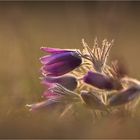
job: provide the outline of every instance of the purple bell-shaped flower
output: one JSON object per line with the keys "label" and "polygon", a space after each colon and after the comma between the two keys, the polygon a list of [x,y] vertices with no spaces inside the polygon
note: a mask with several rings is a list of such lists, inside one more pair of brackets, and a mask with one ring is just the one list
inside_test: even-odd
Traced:
{"label": "purple bell-shaped flower", "polygon": [[78,82],[77,84],[77,79],[73,76],[69,75],[65,75],[63,76],[53,77],[51,76],[47,76],[42,79],[42,83],[48,86],[49,88],[51,85],[52,84],[57,83],[68,89],[74,91],[72,90],[76,89]]}
{"label": "purple bell-shaped flower", "polygon": [[40,48],[43,50],[49,53],[51,53],[51,55],[48,55],[40,58],[40,60],[43,65],[42,69],[41,67],[42,72],[48,75],[55,76],[60,76],[65,74],[73,70],[79,66],[80,66],[80,65],[82,61],[81,57],[79,55],[76,51],[66,50],[57,49],[51,48]]}
{"label": "purple bell-shaped flower", "polygon": [[83,100],[86,104],[87,106],[93,109],[102,109],[100,110],[105,109],[105,106],[100,97],[98,96],[94,93],[93,93],[86,91],[81,91],[81,94],[80,94]]}
{"label": "purple bell-shaped flower", "polygon": [[119,83],[121,82],[115,81],[116,80],[112,78],[100,73],[89,71],[83,78],[84,82],[95,87],[100,89],[111,90],[118,90],[122,89],[122,85]]}
{"label": "purple bell-shaped flower", "polygon": [[131,86],[133,87],[130,87],[121,91],[118,93],[114,95],[109,98],[108,105],[112,106],[121,105],[127,103],[131,101],[140,95],[140,87],[135,86]]}

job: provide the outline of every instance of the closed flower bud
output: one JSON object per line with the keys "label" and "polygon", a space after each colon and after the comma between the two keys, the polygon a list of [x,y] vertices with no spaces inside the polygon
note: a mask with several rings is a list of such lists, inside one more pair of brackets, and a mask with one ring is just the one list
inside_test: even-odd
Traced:
{"label": "closed flower bud", "polygon": [[77,84],[77,80],[74,76],[66,75],[65,76],[61,76],[57,77],[47,76],[43,78],[42,83],[49,86],[50,84],[57,83],[70,90],[72,90],[76,89],[78,82]]}
{"label": "closed flower bud", "polygon": [[46,100],[41,102],[28,105],[25,105],[31,109],[28,110],[33,111],[34,111],[45,110],[43,109],[50,110],[58,108],[56,107],[61,107],[62,108],[63,107],[63,103],[62,102],[58,102],[53,100]]}
{"label": "closed flower bud", "polygon": [[100,98],[101,97],[98,97],[94,94],[90,92],[86,91],[81,91],[81,96],[83,100],[86,104],[88,106],[93,109],[105,109],[105,106]]}
{"label": "closed flower bud", "polygon": [[85,83],[89,84],[96,87],[100,89],[104,89],[111,90],[114,88],[114,85],[111,79],[110,79],[106,76],[102,74],[95,72],[90,71],[83,77],[85,78],[83,78]]}
{"label": "closed flower bud", "polygon": [[117,93],[109,98],[108,103],[109,106],[113,106],[120,105],[127,103],[131,101],[140,95],[140,88],[135,86],[131,87],[127,89],[123,90],[118,93]]}

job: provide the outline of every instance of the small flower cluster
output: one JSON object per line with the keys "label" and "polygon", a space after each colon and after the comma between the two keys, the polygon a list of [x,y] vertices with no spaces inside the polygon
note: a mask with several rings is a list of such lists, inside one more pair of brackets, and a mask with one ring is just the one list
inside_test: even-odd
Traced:
{"label": "small flower cluster", "polygon": [[42,64],[41,71],[42,74],[41,83],[45,85],[46,90],[43,94],[44,101],[35,104],[27,105],[30,109],[32,111],[36,110],[54,108],[60,106],[62,107],[62,113],[70,107],[77,103],[81,105],[86,105],[89,109],[94,110],[111,112],[111,111],[119,108],[120,107],[130,111],[135,108],[138,103],[139,98],[140,94],[140,82],[137,80],[129,77],[123,67],[123,66],[119,65],[118,61],[112,61],[110,65],[109,65],[107,60],[109,55],[110,50],[113,44],[113,41],[109,42],[105,39],[102,42],[101,48],[97,40],[95,38],[93,47],[89,47],[86,42],[82,38],[83,50],[75,49],[60,49],[44,47],[40,49],[48,53],[48,55],[41,57],[40,60]]}

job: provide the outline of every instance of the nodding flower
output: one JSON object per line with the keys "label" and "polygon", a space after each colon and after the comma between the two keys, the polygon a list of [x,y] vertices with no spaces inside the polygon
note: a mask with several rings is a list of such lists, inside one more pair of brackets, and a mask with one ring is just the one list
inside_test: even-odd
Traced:
{"label": "nodding flower", "polygon": [[26,106],[30,108],[30,111],[35,111],[42,110],[46,109],[44,110],[50,110],[58,108],[56,107],[61,107],[63,105],[64,107],[64,101],[63,103],[61,99],[62,97],[60,94],[46,90],[45,90],[42,96],[44,99],[45,97],[45,100],[40,102],[27,105]]}
{"label": "nodding flower", "polygon": [[31,109],[28,110],[33,111],[39,111],[44,110],[44,109],[49,111],[58,108],[56,109],[61,108],[63,108],[64,104],[64,103],[58,101],[52,100],[47,100],[40,102],[28,105],[29,104],[25,105]]}
{"label": "nodding flower", "polygon": [[105,109],[105,106],[100,97],[99,98],[96,94],[86,91],[81,91],[81,94],[80,94],[83,100],[86,104],[87,106],[93,109]]}
{"label": "nodding flower", "polygon": [[78,83],[76,77],[69,75],[65,75],[63,76],[56,77],[48,76],[47,76],[42,79],[42,83],[48,86],[48,87],[52,85],[51,84],[57,83],[61,85],[67,89],[74,91],[72,90],[76,89]]}
{"label": "nodding flower", "polygon": [[131,86],[133,87],[130,87],[121,91],[118,93],[110,97],[108,101],[108,105],[111,106],[121,105],[129,102],[130,101],[131,101],[140,95],[140,87],[136,86]]}
{"label": "nodding flower", "polygon": [[50,55],[46,55],[46,56],[40,58],[40,60],[43,65],[42,69],[41,67],[42,73],[44,73],[48,75],[56,76],[60,76],[65,74],[73,70],[79,66],[82,62],[82,60],[80,56],[76,51],[68,50],[59,49],[51,48],[43,48],[45,47],[41,48],[43,50],[49,53],[50,53]]}
{"label": "nodding flower", "polygon": [[89,71],[83,78],[84,82],[97,88],[101,89],[110,90],[117,89],[121,89],[120,83],[118,86],[117,82],[116,82],[112,79],[108,77],[107,76],[100,73]]}
{"label": "nodding flower", "polygon": [[30,111],[33,111],[45,109],[50,110],[58,107],[58,108],[62,107],[64,109],[66,105],[76,102],[82,101],[81,100],[81,99],[79,95],[78,94],[67,89],[61,85],[57,83],[54,83],[52,87],[48,88],[48,90],[44,92],[42,96],[45,98],[45,99],[46,100],[41,102],[28,105],[25,105],[30,108]]}

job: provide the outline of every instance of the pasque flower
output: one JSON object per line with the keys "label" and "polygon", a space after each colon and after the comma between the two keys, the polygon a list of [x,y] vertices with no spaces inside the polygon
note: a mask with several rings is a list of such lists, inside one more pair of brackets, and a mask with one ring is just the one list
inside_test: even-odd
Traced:
{"label": "pasque flower", "polygon": [[78,102],[81,101],[80,96],[77,94],[63,87],[62,85],[58,84],[53,84],[53,86],[48,89],[48,90],[44,92],[43,96],[45,97],[45,100],[40,102],[28,105],[25,106],[30,107],[30,111],[35,111],[44,109],[48,110],[49,109],[55,108],[59,107],[57,108],[62,108],[64,109],[66,105],[70,104],[74,102]]}
{"label": "pasque flower", "polygon": [[129,102],[130,101],[131,101],[140,95],[140,87],[138,86],[134,86],[130,87],[121,91],[118,93],[117,93],[109,98],[108,103],[108,105],[112,106],[121,105]]}
{"label": "pasque flower", "polygon": [[115,80],[110,78],[111,77],[108,77],[105,75],[97,72],[89,71],[88,72],[83,78],[84,82],[100,89],[112,90],[115,89],[120,89],[122,88],[120,84],[118,84]]}
{"label": "pasque flower", "polygon": [[83,50],[62,49],[43,47],[40,49],[49,54],[44,56],[40,58],[42,64],[41,71],[43,76],[41,79],[41,83],[45,85],[45,90],[42,96],[44,100],[40,102],[27,105],[30,109],[30,111],[40,110],[44,109],[49,110],[57,110],[61,109],[62,114],[66,114],[70,107],[72,109],[77,109],[81,105],[85,104],[92,109],[92,114],[94,110],[98,115],[98,111],[104,112],[110,113],[114,110],[116,113],[115,107],[119,105],[125,105],[121,108],[125,110],[130,110],[135,106],[136,108],[137,103],[133,104],[126,104],[129,102],[137,98],[140,94],[140,81],[132,78],[128,77],[123,68],[123,65],[119,65],[117,61],[112,62],[109,66],[107,59],[109,56],[110,50],[112,46],[113,41],[109,42],[105,39],[100,46],[98,43],[97,39],[95,39],[93,47],[89,47],[87,43],[82,39]]}
{"label": "pasque flower", "polygon": [[47,100],[36,103],[28,105],[25,105],[30,108],[30,111],[33,111],[44,110],[44,109],[48,111],[51,110],[55,109],[58,108],[56,109],[60,108],[64,108],[64,103],[62,102],[57,101],[53,100],[49,100],[51,99]]}
{"label": "pasque flower", "polygon": [[105,106],[100,97],[98,96],[94,93],[93,93],[86,91],[81,91],[81,94],[80,94],[83,100],[86,104],[88,106],[93,109],[102,109],[100,110],[105,109]]}
{"label": "pasque flower", "polygon": [[50,76],[46,76],[42,79],[42,83],[48,86],[49,88],[52,84],[57,83],[68,89],[74,91],[72,90],[76,89],[78,82],[77,84],[77,80],[76,77],[75,77],[71,75],[64,75],[62,76],[55,77],[53,76],[54,77]]}
{"label": "pasque flower", "polygon": [[50,55],[46,55],[46,56],[40,58],[40,60],[43,65],[42,69],[41,67],[42,72],[48,75],[57,76],[59,76],[67,73],[71,71],[77,67],[81,65],[82,60],[80,56],[76,51],[68,50],[64,50],[52,48],[46,48],[42,47],[44,48],[40,48],[46,52],[50,53]]}
{"label": "pasque flower", "polygon": [[64,102],[61,102],[61,100],[62,96],[60,94],[47,90],[43,93],[42,97],[46,98],[45,99],[45,100],[40,102],[27,105],[26,106],[30,108],[30,111],[35,111],[42,110],[47,109],[45,110],[50,110],[54,108],[56,109],[56,108],[64,106]]}

